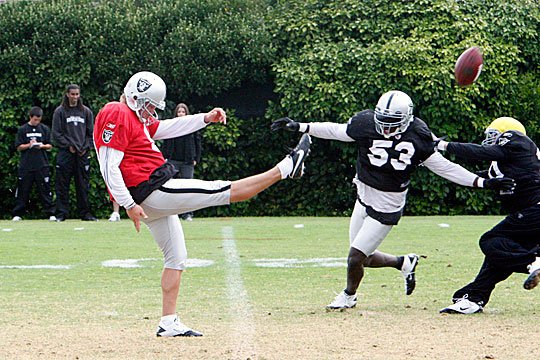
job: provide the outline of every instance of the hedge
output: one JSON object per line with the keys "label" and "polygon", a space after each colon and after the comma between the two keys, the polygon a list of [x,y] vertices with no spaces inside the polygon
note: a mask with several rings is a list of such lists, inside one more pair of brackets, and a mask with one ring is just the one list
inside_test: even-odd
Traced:
{"label": "hedge", "polygon": [[[298,139],[298,134],[269,132],[271,119],[287,115],[301,121],[345,121],[358,110],[373,107],[381,93],[396,88],[409,93],[415,103],[415,113],[427,122],[435,133],[460,141],[480,141],[486,125],[497,116],[514,116],[523,122],[532,138],[537,141],[539,132],[540,80],[539,9],[535,0],[469,1],[418,0],[414,1],[387,0],[339,1],[308,0],[270,1],[255,0],[115,1],[64,0],[60,1],[14,1],[0,6],[0,135],[4,141],[0,144],[0,175],[5,179],[0,185],[0,203],[7,218],[12,207],[18,157],[12,144],[17,127],[26,120],[27,110],[35,104],[45,109],[44,123],[50,124],[53,109],[58,106],[67,83],[79,83],[85,103],[96,113],[103,104],[118,97],[126,80],[136,71],[149,70],[161,75],[168,85],[167,117],[177,102],[196,103],[195,112],[226,104],[225,98],[250,84],[274,87],[275,93],[264,116],[239,118],[245,109],[228,108],[231,120],[226,127],[212,126],[203,131],[203,161],[196,169],[196,176],[205,179],[236,179],[266,170],[275,164]],[[283,181],[249,202],[199,211],[199,216],[278,215],[349,215],[355,198],[351,180],[354,175],[355,150],[353,145],[315,139],[305,178],[298,181]],[[406,214],[491,214],[499,211],[490,193],[455,186],[423,169],[415,173]],[[485,63],[478,83],[466,88],[457,88],[452,73],[454,61],[471,44],[483,48]],[[91,181],[91,204],[97,215],[105,217],[111,208],[94,157]],[[464,164],[472,170],[482,168],[488,164]],[[249,105],[250,98],[261,94],[247,94],[241,103]],[[40,216],[34,210],[29,216]]]}

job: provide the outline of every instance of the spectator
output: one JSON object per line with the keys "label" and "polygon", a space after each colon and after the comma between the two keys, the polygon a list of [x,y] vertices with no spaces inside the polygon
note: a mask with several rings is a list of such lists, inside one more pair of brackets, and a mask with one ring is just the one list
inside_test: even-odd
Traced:
{"label": "spectator", "polygon": [[84,105],[80,96],[80,86],[71,83],[67,88],[61,104],[56,109],[53,116],[52,133],[53,142],[59,149],[56,160],[56,181],[57,221],[63,221],[69,216],[69,191],[71,179],[74,175],[78,211],[80,218],[86,221],[97,221],[96,217],[90,212],[88,201],[90,160],[90,150],[93,145],[92,137],[94,120],[92,111]]}
{"label": "spectator", "polygon": [[18,172],[18,183],[16,193],[16,202],[13,211],[13,221],[20,221],[25,213],[33,185],[36,184],[38,192],[42,202],[44,211],[51,221],[55,221],[55,213],[50,185],[50,174],[48,153],[52,148],[50,141],[50,131],[49,127],[41,123],[43,112],[40,107],[34,106],[29,110],[29,121],[23,125],[18,130],[15,145],[17,149],[21,154]]}
{"label": "spectator", "polygon": [[[194,175],[194,167],[200,162],[201,152],[201,140],[200,131],[195,132],[178,137],[164,140],[162,152],[167,161],[174,165],[179,171],[173,178],[193,179]],[[187,105],[183,103],[179,103],[176,107],[174,113],[174,117],[181,117],[189,115],[189,110]],[[193,212],[189,212],[187,213],[181,214],[181,218],[188,221],[192,221],[193,217]]]}

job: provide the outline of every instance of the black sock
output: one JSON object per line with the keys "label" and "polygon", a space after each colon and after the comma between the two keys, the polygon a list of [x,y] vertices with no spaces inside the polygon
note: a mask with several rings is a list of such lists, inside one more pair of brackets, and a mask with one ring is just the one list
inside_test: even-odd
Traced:
{"label": "black sock", "polygon": [[346,289],[344,289],[344,293],[349,296],[355,295],[355,293],[350,294]]}
{"label": "black sock", "polygon": [[397,259],[397,263],[395,267],[396,269],[401,270],[402,267],[404,262],[404,256],[398,256]]}

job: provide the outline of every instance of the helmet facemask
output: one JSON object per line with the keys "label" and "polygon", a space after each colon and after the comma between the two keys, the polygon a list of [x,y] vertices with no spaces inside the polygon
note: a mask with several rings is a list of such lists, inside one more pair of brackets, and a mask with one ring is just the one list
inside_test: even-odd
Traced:
{"label": "helmet facemask", "polygon": [[499,130],[489,128],[485,130],[486,137],[482,142],[481,144],[484,145],[489,146],[494,145],[502,133]]}
{"label": "helmet facemask", "polygon": [[517,131],[526,136],[526,130],[524,126],[517,120],[511,117],[501,117],[494,120],[487,128],[485,132],[486,138],[482,141],[482,145],[488,145],[486,146],[494,145],[502,134],[507,131]]}

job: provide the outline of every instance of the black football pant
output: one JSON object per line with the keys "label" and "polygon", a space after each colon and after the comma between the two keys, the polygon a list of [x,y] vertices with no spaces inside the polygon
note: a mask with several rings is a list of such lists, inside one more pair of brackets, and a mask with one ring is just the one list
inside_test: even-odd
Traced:
{"label": "black football pant", "polygon": [[26,207],[29,200],[33,185],[35,184],[40,198],[42,202],[44,211],[49,217],[55,214],[50,183],[50,172],[49,167],[45,167],[35,170],[19,170],[18,175],[18,183],[16,193],[16,197],[15,206],[12,213],[13,216],[24,216],[26,212]]}
{"label": "black football pant", "polygon": [[60,149],[57,155],[56,162],[56,202],[57,208],[56,217],[68,218],[70,207],[69,189],[71,180],[74,176],[78,212],[80,219],[91,214],[88,203],[89,181],[89,175],[90,159],[88,154],[81,156],[77,154],[73,154],[67,149]]}
{"label": "black football pant", "polygon": [[475,279],[469,284],[454,293],[454,299],[461,298],[467,294],[468,299],[481,305],[486,305],[497,283],[506,280],[512,273],[528,273],[527,266],[535,260],[536,256],[540,256],[540,206],[539,204],[509,215],[493,228],[480,237],[480,247],[485,256],[484,261]]}

